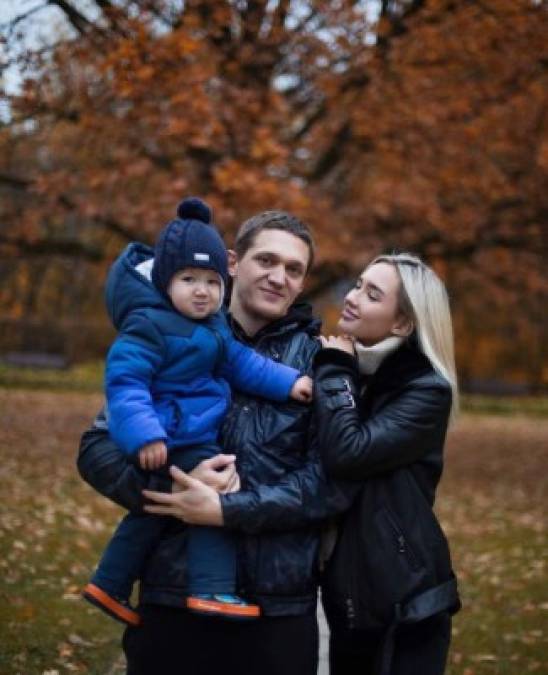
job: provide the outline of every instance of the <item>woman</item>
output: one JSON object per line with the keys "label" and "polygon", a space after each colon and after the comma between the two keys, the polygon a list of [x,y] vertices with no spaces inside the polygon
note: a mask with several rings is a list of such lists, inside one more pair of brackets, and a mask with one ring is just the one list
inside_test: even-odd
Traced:
{"label": "woman", "polygon": [[329,477],[349,481],[349,490],[358,491],[355,500],[339,522],[337,540],[325,571],[321,594],[330,628],[330,675],[389,675],[438,675],[444,672],[450,638],[450,615],[461,607],[446,540],[432,510],[435,493],[443,468],[443,447],[450,415],[457,409],[457,391],[450,312],[445,287],[433,271],[413,255],[381,255],[367,267],[345,299],[339,325],[344,337],[322,338],[324,348],[315,358],[315,412],[322,460]]}

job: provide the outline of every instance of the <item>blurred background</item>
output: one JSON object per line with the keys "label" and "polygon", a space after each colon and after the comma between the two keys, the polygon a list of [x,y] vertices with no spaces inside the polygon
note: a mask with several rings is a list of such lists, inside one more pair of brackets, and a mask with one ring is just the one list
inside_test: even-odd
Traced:
{"label": "blurred background", "polygon": [[210,203],[228,246],[239,223],[258,211],[279,207],[293,211],[313,227],[321,252],[308,291],[330,325],[347,283],[379,250],[414,250],[433,264],[449,285],[455,318],[459,370],[463,387],[506,393],[536,393],[548,387],[546,264],[548,208],[548,52],[546,3],[536,0],[488,0],[462,3],[447,0],[321,1],[32,0],[2,1],[2,97],[0,105],[0,256],[0,354],[28,351],[58,355],[71,364],[103,356],[112,335],[103,307],[102,288],[107,266],[129,240],[152,242],[183,196],[198,195]]}
{"label": "blurred background", "polygon": [[457,546],[457,568],[466,584],[464,594],[479,615],[463,614],[450,666],[452,673],[521,673],[548,669],[544,628],[548,599],[540,597],[545,551],[544,523],[548,434],[548,272],[548,6],[544,0],[75,0],[0,0],[0,417],[5,434],[0,471],[6,502],[0,506],[0,544],[5,546],[3,593],[0,669],[2,673],[110,672],[117,648],[112,627],[76,602],[78,591],[119,513],[81,484],[73,467],[78,438],[101,403],[102,360],[113,336],[103,305],[103,283],[110,263],[130,240],[152,243],[183,197],[197,194],[213,206],[215,220],[230,247],[238,225],[253,213],[274,208],[290,210],[312,226],[320,249],[306,292],[332,331],[347,286],[369,259],[381,251],[410,250],[423,256],[447,282],[454,315],[458,368],[465,399],[465,416],[450,435],[447,478],[440,497],[440,513]]}

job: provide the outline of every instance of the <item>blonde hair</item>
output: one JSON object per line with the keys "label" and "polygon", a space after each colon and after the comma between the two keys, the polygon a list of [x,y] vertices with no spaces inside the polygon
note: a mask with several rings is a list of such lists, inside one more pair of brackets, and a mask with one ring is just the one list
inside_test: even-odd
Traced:
{"label": "blonde hair", "polygon": [[454,420],[458,412],[458,384],[455,364],[453,331],[448,296],[445,286],[436,273],[416,256],[408,253],[379,255],[367,267],[383,262],[392,265],[396,270],[400,280],[400,285],[398,302],[400,312],[413,322],[417,335],[420,348],[432,365],[435,371],[449,383],[452,391],[452,406],[451,415]]}

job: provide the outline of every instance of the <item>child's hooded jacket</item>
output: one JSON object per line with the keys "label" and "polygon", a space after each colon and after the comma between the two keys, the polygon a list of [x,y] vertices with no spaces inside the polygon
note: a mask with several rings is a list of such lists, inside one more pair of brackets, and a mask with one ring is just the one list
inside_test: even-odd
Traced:
{"label": "child's hooded jacket", "polygon": [[110,435],[127,454],[132,454],[148,443],[162,440],[170,448],[217,443],[219,428],[231,402],[230,387],[277,401],[285,401],[299,373],[295,369],[273,362],[235,340],[221,311],[203,320],[190,319],[179,314],[167,299],[161,295],[144,273],[135,268],[153,257],[153,249],[136,242],[129,245],[112,266],[106,283],[106,302],[110,317],[119,334],[107,356],[105,380]]}

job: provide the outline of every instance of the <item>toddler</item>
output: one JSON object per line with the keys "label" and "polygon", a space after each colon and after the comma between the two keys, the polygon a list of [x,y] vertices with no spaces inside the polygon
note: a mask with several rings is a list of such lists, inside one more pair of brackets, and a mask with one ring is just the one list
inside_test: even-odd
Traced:
{"label": "toddler", "polygon": [[[221,452],[218,443],[219,429],[230,404],[231,386],[246,393],[282,402],[290,396],[305,403],[311,399],[311,380],[295,370],[267,359],[234,339],[221,309],[228,273],[227,251],[219,234],[211,223],[211,212],[203,201],[192,197],[179,204],[176,219],[170,222],[158,236],[154,251],[139,243],[130,244],[112,267],[107,280],[106,297],[108,310],[119,333],[107,356],[105,379],[109,433],[122,451],[135,458],[143,470],[157,470],[169,463],[190,472],[198,463]],[[130,625],[138,625],[140,618],[129,602],[134,582],[138,579],[147,554],[155,544],[169,519],[154,515],[130,512],[119,524],[89,584],[84,588],[83,597],[115,618]],[[238,618],[254,618],[260,615],[260,608],[235,595],[236,567],[234,536],[219,527],[188,526],[186,551],[187,607],[194,612]]]}

